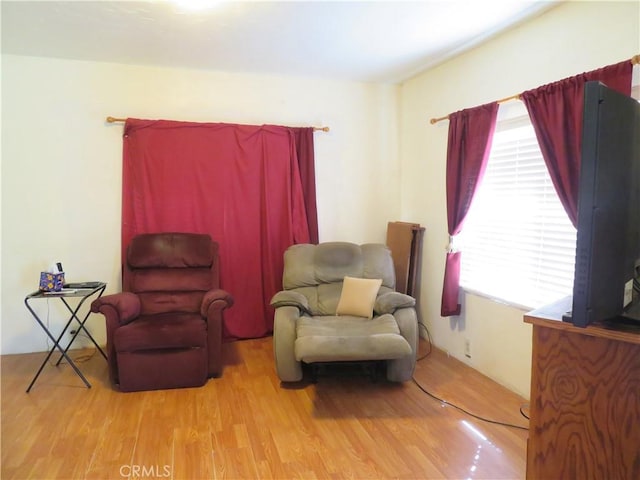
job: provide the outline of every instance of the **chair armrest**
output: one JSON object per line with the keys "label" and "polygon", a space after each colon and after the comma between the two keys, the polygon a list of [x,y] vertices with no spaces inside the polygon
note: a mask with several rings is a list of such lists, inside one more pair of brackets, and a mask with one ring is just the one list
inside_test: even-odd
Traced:
{"label": "chair armrest", "polygon": [[411,354],[401,358],[389,361],[387,364],[387,380],[395,382],[402,382],[410,380],[415,369],[418,343],[418,328],[417,315],[414,307],[408,307],[406,308],[398,308],[393,315],[398,325],[401,334],[409,344],[412,350]]}
{"label": "chair armrest", "polygon": [[296,328],[297,322],[301,315],[300,309],[296,306],[281,306],[276,309],[274,317],[273,337],[273,346],[276,371],[281,381],[288,382],[300,381],[303,377],[301,362],[296,359],[295,354],[295,341],[297,337]]}
{"label": "chair armrest", "polygon": [[234,298],[227,292],[221,289],[216,289],[207,291],[203,298],[201,306],[201,315],[204,317],[208,317],[211,312],[209,311],[212,307],[215,310],[221,311],[232,306],[234,303]]}
{"label": "chair armrest", "polygon": [[387,292],[377,297],[374,306],[374,311],[377,315],[381,315],[387,313],[393,314],[397,309],[401,308],[414,307],[416,302],[414,298],[408,295],[397,292]]}
{"label": "chair armrest", "polygon": [[311,315],[311,311],[309,305],[307,297],[298,292],[284,290],[275,294],[270,303],[271,307],[278,308],[287,306],[296,307],[303,313]]}
{"label": "chair armrest", "polygon": [[206,319],[207,325],[208,365],[208,377],[217,377],[221,375],[223,367],[222,352],[222,346],[224,326],[223,311],[234,304],[234,299],[229,293],[221,289],[214,289],[206,292],[202,300],[200,312],[202,317]]}
{"label": "chair armrest", "polygon": [[129,292],[123,292],[101,297],[93,301],[91,305],[91,311],[94,313],[101,313],[106,317],[108,322],[114,320],[120,325],[124,325],[130,322],[139,316],[141,307],[139,298],[136,294]]}
{"label": "chair armrest", "polygon": [[131,292],[123,292],[119,293],[100,297],[94,300],[91,305],[91,312],[96,313],[100,313],[105,317],[106,335],[106,349],[109,371],[109,376],[112,382],[119,383],[118,368],[116,359],[117,357],[114,341],[115,333],[120,326],[128,324],[137,318],[141,311],[141,303],[139,297],[135,294]]}

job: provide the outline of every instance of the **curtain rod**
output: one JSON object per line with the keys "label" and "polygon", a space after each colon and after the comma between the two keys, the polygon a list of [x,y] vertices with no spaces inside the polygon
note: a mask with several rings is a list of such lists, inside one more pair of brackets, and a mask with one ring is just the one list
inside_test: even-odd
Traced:
{"label": "curtain rod", "polygon": [[[507,102],[513,100],[519,100],[521,95],[522,94],[516,94],[508,97],[503,98],[496,101],[498,104]],[[439,122],[443,120],[449,119],[449,115],[430,119],[430,124],[434,124]],[[634,65],[640,64],[640,54],[633,56],[630,60],[631,64]]]}
{"label": "curtain rod", "polygon": [[[121,122],[123,123],[128,119],[124,118],[118,118],[110,116],[106,116],[106,121],[109,123],[116,123],[116,122],[120,123]],[[314,131],[318,131],[329,132],[330,128],[327,126],[323,127],[312,127]]]}

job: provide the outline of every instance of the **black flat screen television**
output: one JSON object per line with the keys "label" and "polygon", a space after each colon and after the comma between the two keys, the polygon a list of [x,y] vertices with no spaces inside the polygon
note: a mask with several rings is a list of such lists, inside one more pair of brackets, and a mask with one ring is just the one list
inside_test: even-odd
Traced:
{"label": "black flat screen television", "polygon": [[594,322],[628,324],[640,326],[640,298],[638,281],[640,270],[640,102],[610,89],[598,82],[587,82],[585,86],[581,163],[579,185],[576,256],[572,308],[562,319],[582,328]]}

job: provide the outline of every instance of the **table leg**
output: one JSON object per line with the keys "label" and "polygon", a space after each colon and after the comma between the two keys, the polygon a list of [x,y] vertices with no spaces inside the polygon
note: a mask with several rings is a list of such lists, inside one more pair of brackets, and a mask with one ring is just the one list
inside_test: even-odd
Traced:
{"label": "table leg", "polygon": [[52,340],[54,344],[29,385],[26,391],[28,394],[29,392],[56,348],[61,351],[62,357],[60,358],[65,358],[87,387],[91,389],[91,385],[69,356],[67,355],[66,350],[62,348],[59,342],[62,338],[73,318],[69,319],[58,339],[55,339],[28,303],[28,299],[25,299],[25,305],[32,315],[43,329],[49,338]]}
{"label": "table leg", "polygon": [[[97,349],[106,360],[107,358],[106,354],[102,349],[97,343],[85,326],[87,320],[91,313],[90,311],[85,315],[82,321],[76,316],[81,307],[84,302],[88,297],[85,297],[76,307],[74,311],[64,298],[61,298],[62,301],[71,314],[70,320],[75,319],[79,323],[79,327],[73,335],[66,348],[65,349],[65,353],[66,353],[80,332],[82,329],[88,337],[92,342]],[[60,363],[63,357],[60,357],[56,363],[56,367]],[[100,295],[98,295],[98,299],[101,295],[103,291],[100,291]]]}

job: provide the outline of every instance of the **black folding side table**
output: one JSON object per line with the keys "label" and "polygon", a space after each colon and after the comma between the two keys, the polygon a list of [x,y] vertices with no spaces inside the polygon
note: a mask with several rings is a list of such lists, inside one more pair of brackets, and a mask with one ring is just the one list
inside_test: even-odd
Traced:
{"label": "black folding side table", "polygon": [[[99,298],[103,294],[107,284],[103,282],[91,282],[91,288],[66,289],[59,292],[48,292],[36,291],[26,296],[24,302],[26,307],[51,340],[53,341],[53,345],[37,372],[26,391],[28,394],[55,350],[58,349],[61,354],[55,365],[58,366],[64,358],[82,380],[88,389],[91,385],[77,366],[67,353],[72,344],[82,330],[91,341],[106,360],[107,357],[105,353],[85,327],[85,323],[92,312],[88,311],[81,321],[78,314],[83,304],[91,297]],[[31,301],[39,299],[60,299],[71,314],[62,331],[57,338],[54,337],[47,326],[41,320],[30,304]],[[63,349],[61,342],[74,319],[78,322],[79,326],[76,330],[68,344]],[[74,309],[67,300],[71,298],[80,299]]]}

